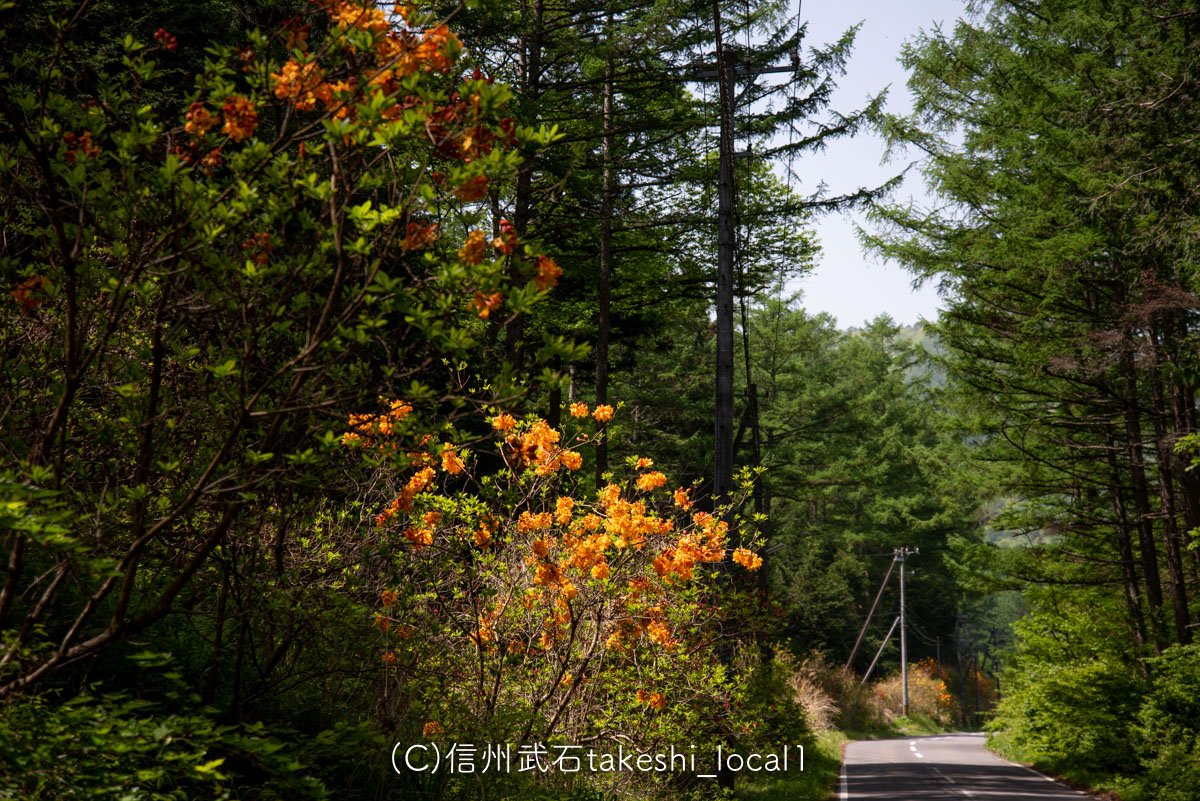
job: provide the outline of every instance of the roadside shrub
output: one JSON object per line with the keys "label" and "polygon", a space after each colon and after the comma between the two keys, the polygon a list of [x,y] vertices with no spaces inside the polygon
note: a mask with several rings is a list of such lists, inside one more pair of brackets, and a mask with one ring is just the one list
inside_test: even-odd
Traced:
{"label": "roadside shrub", "polygon": [[[321,801],[330,797],[324,785],[310,775],[294,757],[292,746],[258,725],[224,726],[209,711],[194,705],[186,714],[168,709],[174,702],[158,703],[120,692],[96,696],[81,694],[62,703],[43,696],[21,696],[0,707],[0,799],[7,801],[73,801],[84,799],[120,799],[124,801],[186,801],[196,799],[259,801]],[[179,697],[193,705],[199,699]]]}
{"label": "roadside shrub", "polygon": [[1028,664],[1010,674],[1007,694],[1001,699],[989,728],[994,732],[993,743],[1006,756],[1070,775],[1108,774],[1129,762],[1130,723],[1137,713],[1137,701],[1143,689],[1135,673],[1124,665],[1103,658],[1084,661],[1058,665]]}
{"label": "roadside shrub", "polygon": [[1165,652],[1162,657],[1150,660],[1153,685],[1138,711],[1137,722],[1133,729],[1133,741],[1140,763],[1146,770],[1143,784],[1149,796],[1159,801],[1194,801],[1200,797],[1200,645],[1175,646]]}
{"label": "roadside shrub", "polygon": [[[796,672],[791,685],[798,701],[807,709],[812,705],[816,715],[831,722],[828,728],[837,728],[850,731],[866,731],[883,728],[886,724],[882,709],[871,688],[861,685],[861,677],[830,662],[824,654],[817,652],[805,658]],[[810,721],[817,719],[810,716]]]}
{"label": "roadside shrub", "polygon": [[[910,664],[908,669],[909,715],[924,715],[940,725],[948,725],[954,720],[955,704],[945,682],[936,673],[936,666],[930,661]],[[891,720],[903,715],[903,689],[901,676],[897,674],[874,684],[874,693],[886,719]]]}

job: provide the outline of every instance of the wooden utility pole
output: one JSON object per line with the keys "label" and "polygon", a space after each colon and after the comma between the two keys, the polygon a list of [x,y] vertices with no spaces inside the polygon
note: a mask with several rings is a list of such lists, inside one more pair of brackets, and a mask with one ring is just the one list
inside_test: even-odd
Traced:
{"label": "wooden utility pole", "polygon": [[907,668],[907,646],[905,600],[905,561],[907,556],[919,553],[919,549],[904,547],[894,550],[894,560],[899,562],[900,568],[899,576],[900,588],[900,612],[899,617],[900,633],[902,693],[902,715],[908,716],[909,700]]}

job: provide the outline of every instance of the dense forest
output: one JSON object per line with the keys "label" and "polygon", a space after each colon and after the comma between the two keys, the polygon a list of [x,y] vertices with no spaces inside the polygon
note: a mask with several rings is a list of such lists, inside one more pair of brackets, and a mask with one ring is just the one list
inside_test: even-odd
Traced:
{"label": "dense forest", "polygon": [[[1200,286],[1200,144],[1189,108],[1199,95],[1200,11],[1176,0],[979,0],[904,47],[914,111],[889,115],[881,93],[850,109],[834,103],[858,30],[814,43],[802,13],[784,3],[531,0],[393,5],[360,0],[0,0],[0,799],[830,798],[846,739],[985,729],[996,753],[1127,801],[1200,799]],[[821,261],[816,218],[864,211],[863,245],[942,293],[939,319],[906,326],[885,315],[851,330],[807,305],[797,282]],[[798,190],[806,155],[871,129],[918,156],[930,203],[899,202],[890,183],[841,195]],[[721,754],[777,751],[805,747],[803,771],[595,768],[588,755],[689,753],[706,766]]]}

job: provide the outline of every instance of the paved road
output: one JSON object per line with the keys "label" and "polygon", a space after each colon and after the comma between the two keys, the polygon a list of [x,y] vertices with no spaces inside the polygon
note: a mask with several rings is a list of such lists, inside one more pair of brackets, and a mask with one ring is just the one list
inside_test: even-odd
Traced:
{"label": "paved road", "polygon": [[955,734],[902,740],[863,741],[851,743],[846,748],[839,797],[843,801],[963,801],[968,798],[983,801],[1079,801],[1090,797],[1051,780],[1032,770],[1003,760],[985,749],[983,734]]}

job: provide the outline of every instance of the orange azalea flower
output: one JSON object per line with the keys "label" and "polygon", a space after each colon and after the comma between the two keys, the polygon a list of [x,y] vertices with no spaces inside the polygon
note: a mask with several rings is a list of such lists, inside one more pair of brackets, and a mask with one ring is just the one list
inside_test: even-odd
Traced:
{"label": "orange azalea flower", "polygon": [[382,661],[386,664],[393,665],[397,662],[397,658],[396,654],[392,651],[387,651],[382,656]]}
{"label": "orange azalea flower", "polygon": [[431,467],[426,467],[421,470],[410,479],[405,488],[405,492],[411,493],[414,496],[424,490],[432,481],[436,474],[436,470]]}
{"label": "orange azalea flower", "polygon": [[205,107],[203,103],[197,101],[191,104],[186,115],[185,131],[193,136],[200,137],[204,135],[216,125],[218,121],[217,117]]}
{"label": "orange azalea flower", "polygon": [[611,420],[614,415],[614,410],[612,406],[605,404],[597,405],[593,413],[593,418],[598,422],[605,423]]}
{"label": "orange azalea flower", "polygon": [[514,252],[519,244],[519,241],[515,227],[506,219],[501,219],[499,223],[500,235],[493,240],[493,245],[502,255],[509,255]]}
{"label": "orange azalea flower", "polygon": [[667,483],[667,478],[662,472],[654,471],[639,476],[636,482],[637,489],[644,491],[652,491],[661,487]]}
{"label": "orange azalea flower", "polygon": [[445,443],[441,456],[442,470],[452,475],[456,475],[461,473],[465,467],[464,463],[457,453],[454,446],[449,443]]}
{"label": "orange azalea flower", "polygon": [[547,291],[557,285],[559,277],[562,275],[563,271],[551,257],[545,256],[539,256],[537,259],[537,273],[534,279],[534,283],[540,291]]}
{"label": "orange azalea flower", "polygon": [[503,295],[498,292],[486,296],[480,291],[476,291],[473,299],[468,304],[469,309],[476,312],[477,316],[482,319],[487,319],[493,311],[499,308],[503,300]]}
{"label": "orange azalea flower", "polygon": [[48,285],[47,280],[38,274],[27,279],[11,290],[10,294],[26,314],[32,314],[45,300],[44,292]]}
{"label": "orange azalea flower", "polygon": [[461,42],[456,35],[450,32],[448,26],[441,24],[427,31],[423,35],[421,43],[414,52],[414,58],[428,71],[447,72],[453,67],[453,57],[462,47]]}
{"label": "orange azalea flower", "polygon": [[610,570],[609,565],[605,562],[601,562],[591,568],[591,575],[594,579],[601,580],[608,578],[610,574]]}
{"label": "orange azalea flower", "polygon": [[558,497],[556,503],[555,518],[557,523],[561,525],[568,525],[571,521],[575,500],[568,496]]}
{"label": "orange azalea flower", "polygon": [[415,6],[404,3],[396,3],[393,8],[393,12],[400,17],[404,21],[406,25],[412,25],[416,10]]}
{"label": "orange azalea flower", "polygon": [[398,595],[396,591],[392,590],[385,590],[381,592],[381,603],[384,608],[389,608],[395,605],[398,599]]}
{"label": "orange azalea flower", "polygon": [[200,160],[200,164],[206,174],[211,175],[214,171],[220,167],[223,162],[221,148],[214,148]]}
{"label": "orange azalea flower", "polygon": [[758,570],[763,564],[762,558],[758,555],[747,549],[738,547],[733,554],[733,560],[744,567],[748,570],[753,571]]}
{"label": "orange azalea flower", "polygon": [[656,692],[651,694],[648,703],[656,711],[665,708],[666,704],[665,694]]}
{"label": "orange azalea flower", "polygon": [[683,488],[679,488],[674,491],[673,496],[675,505],[685,511],[690,508],[693,504],[688,495],[688,491]]}
{"label": "orange azalea flower", "polygon": [[432,544],[433,540],[433,531],[429,528],[410,526],[405,530],[404,535],[415,548],[419,550]]}
{"label": "orange azalea flower", "polygon": [[552,519],[550,513],[532,513],[528,511],[523,511],[519,517],[518,522],[518,531],[523,532],[537,531],[546,529],[550,527],[552,523]]}
{"label": "orange azalea flower", "polygon": [[458,254],[459,259],[466,264],[477,265],[483,261],[486,255],[486,239],[484,233],[479,230],[473,230],[468,233],[467,239],[463,246],[459,249]]}
{"label": "orange azalea flower", "polygon": [[365,5],[351,1],[345,2],[337,2],[333,4],[328,13],[335,24],[344,28],[355,28],[377,34],[387,32],[390,27],[383,11],[371,4]]}
{"label": "orange azalea flower", "polygon": [[479,527],[473,534],[473,541],[475,545],[482,548],[488,546],[492,541],[492,535],[495,529],[495,524],[490,521],[485,520],[480,523]]}
{"label": "orange azalea flower", "polygon": [[471,202],[480,200],[486,196],[488,187],[488,180],[486,175],[478,175],[468,179],[454,189],[454,193],[457,198],[465,202]]}
{"label": "orange azalea flower", "polygon": [[318,98],[318,88],[322,83],[322,76],[319,66],[314,62],[300,64],[290,58],[278,73],[272,73],[271,78],[274,83],[274,93],[277,98],[292,101],[298,110],[307,111],[315,108]]}
{"label": "orange azalea flower", "polygon": [[582,455],[575,451],[566,450],[560,452],[558,457],[562,465],[573,471],[579,470],[582,465]]}
{"label": "orange azalea flower", "polygon": [[575,403],[571,403],[569,408],[571,416],[578,418],[588,417],[590,413],[587,403],[577,402]]}
{"label": "orange azalea flower", "polygon": [[516,425],[516,420],[509,414],[505,413],[492,418],[491,423],[496,430],[508,432],[512,430]]}
{"label": "orange azalea flower", "polygon": [[445,733],[443,728],[437,721],[427,721],[423,727],[423,736],[427,738],[432,738]]}
{"label": "orange azalea flower", "polygon": [[253,135],[258,120],[256,109],[252,101],[242,95],[231,95],[226,99],[222,109],[224,120],[223,132],[235,141],[241,141]]}
{"label": "orange azalea flower", "polygon": [[676,643],[666,625],[659,621],[655,620],[650,622],[646,628],[647,637],[653,642],[668,650],[674,647]]}
{"label": "orange azalea flower", "polygon": [[400,244],[402,250],[409,251],[424,249],[432,245],[438,239],[439,228],[436,223],[425,225],[415,222],[409,222],[406,231],[406,235]]}

